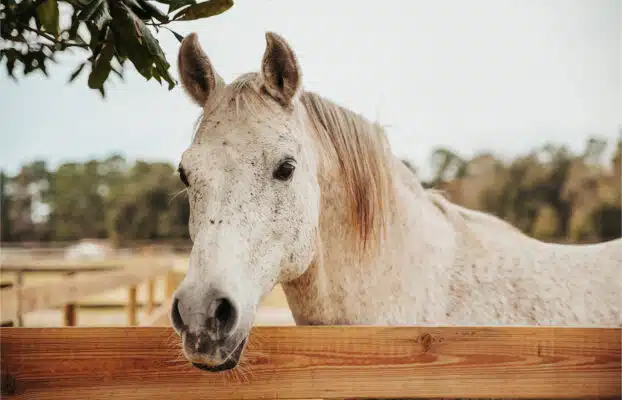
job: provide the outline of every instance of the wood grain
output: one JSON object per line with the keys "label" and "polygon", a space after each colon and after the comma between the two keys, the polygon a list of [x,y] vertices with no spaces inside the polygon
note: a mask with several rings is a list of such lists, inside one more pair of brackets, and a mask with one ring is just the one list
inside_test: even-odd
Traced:
{"label": "wood grain", "polygon": [[110,399],[206,399],[416,397],[475,397],[550,398],[621,397],[621,329],[611,328],[496,327],[254,327],[242,368],[224,373],[209,373],[190,367],[179,355],[177,340],[170,328],[135,327],[126,328],[0,328],[3,385],[8,384],[3,399]]}

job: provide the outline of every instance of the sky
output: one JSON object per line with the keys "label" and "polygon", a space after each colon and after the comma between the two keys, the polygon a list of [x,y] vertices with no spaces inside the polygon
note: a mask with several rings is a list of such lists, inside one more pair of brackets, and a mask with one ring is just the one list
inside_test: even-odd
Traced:
{"label": "sky", "polygon": [[[622,0],[531,0],[513,1],[479,0],[461,1],[437,0],[419,1],[237,0],[232,8],[221,15],[203,20],[173,23],[171,27],[184,36],[195,31],[218,73],[228,82],[243,73],[258,70],[265,47],[265,31],[273,31],[285,37],[299,58],[305,87],[386,126],[388,138],[396,155],[410,160],[427,175],[431,151],[438,146],[448,147],[467,158],[485,150],[508,158],[549,142],[562,143],[580,152],[588,136],[596,134],[615,142],[622,131],[621,37],[622,33]],[[189,145],[194,123],[200,112],[179,86],[172,90],[141,77],[133,68],[126,71],[125,82],[113,76],[104,99],[86,85],[87,73],[70,85],[66,81],[75,67],[88,56],[79,52],[59,58],[59,63],[49,67],[50,78],[38,73],[12,82],[2,65],[0,77],[0,168],[14,174],[22,163],[44,158],[53,167],[61,162],[78,161],[120,153],[131,159],[162,160],[177,163],[184,149]],[[176,59],[180,43],[169,33],[162,30],[157,36],[171,66],[171,74],[178,79]]]}

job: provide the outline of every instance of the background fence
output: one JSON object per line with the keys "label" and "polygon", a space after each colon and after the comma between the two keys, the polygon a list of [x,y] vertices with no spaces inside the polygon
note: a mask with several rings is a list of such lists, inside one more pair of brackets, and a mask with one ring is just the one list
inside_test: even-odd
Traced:
{"label": "background fence", "polygon": [[[59,246],[53,254],[44,249],[43,255],[37,250],[18,248],[2,248],[0,254],[0,321],[3,326],[49,327],[66,326],[99,326],[168,325],[171,295],[183,278],[188,265],[188,254],[182,250],[184,243],[139,243],[132,248],[95,251],[91,248],[83,254],[75,252],[77,257],[68,257],[72,252]],[[281,286],[277,286],[263,301],[258,311],[256,324],[282,325],[295,325]],[[106,246],[97,247],[98,243],[86,243],[98,250]]]}
{"label": "background fence", "polygon": [[[127,288],[126,306],[127,312],[127,325],[138,325],[137,310],[137,286],[143,282],[146,287],[146,312],[150,314],[155,311],[155,282],[157,278],[164,278],[164,298],[167,299],[171,296],[181,277],[173,271],[173,261],[165,258],[139,257],[98,261],[36,260],[20,260],[16,261],[4,260],[1,267],[3,277],[10,273],[15,275],[11,281],[5,281],[0,291],[1,306],[0,311],[0,318],[5,326],[23,326],[23,314],[63,306],[63,320],[65,326],[76,326],[76,302],[92,296],[123,287]],[[57,274],[64,278],[28,285],[24,283],[24,275],[40,273]]]}

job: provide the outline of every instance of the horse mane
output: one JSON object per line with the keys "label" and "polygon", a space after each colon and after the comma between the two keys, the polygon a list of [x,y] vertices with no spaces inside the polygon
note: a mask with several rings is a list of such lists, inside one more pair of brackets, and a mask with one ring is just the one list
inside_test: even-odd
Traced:
{"label": "horse mane", "polygon": [[[370,122],[360,115],[314,93],[303,90],[299,99],[311,126],[319,141],[322,151],[318,154],[320,174],[326,173],[333,165],[337,165],[347,194],[346,200],[349,205],[351,222],[363,245],[363,250],[369,249],[371,243],[378,243],[386,225],[393,194],[390,170],[391,154],[384,130],[380,125]],[[236,110],[243,108],[253,115],[259,115],[262,106],[276,110],[280,106],[268,100],[267,96],[262,90],[263,81],[259,73],[252,72],[240,76],[223,90],[219,94],[220,99],[206,106],[206,110],[211,110],[224,100],[235,101]]]}
{"label": "horse mane", "polygon": [[378,124],[370,122],[360,115],[336,104],[314,93],[305,91],[301,95],[300,100],[305,109],[311,123],[325,150],[323,154],[329,163],[333,160],[337,162],[348,196],[351,220],[362,241],[365,250],[371,239],[376,244],[386,224],[391,202],[393,198],[392,181],[390,171],[390,151],[383,128]]}
{"label": "horse mane", "polygon": [[508,222],[492,214],[485,212],[464,207],[449,200],[446,196],[444,191],[430,188],[424,191],[429,201],[441,211],[452,223],[461,222],[480,224],[502,229],[506,231],[515,233],[523,236],[524,234],[521,230]]}

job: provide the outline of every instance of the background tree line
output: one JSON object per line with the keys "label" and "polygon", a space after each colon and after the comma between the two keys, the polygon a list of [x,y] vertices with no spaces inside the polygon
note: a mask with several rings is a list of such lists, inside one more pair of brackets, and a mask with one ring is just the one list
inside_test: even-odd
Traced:
{"label": "background tree line", "polygon": [[613,156],[606,160],[607,141],[597,137],[587,138],[583,151],[575,154],[565,146],[550,143],[519,156],[506,163],[489,153],[478,154],[470,160],[446,148],[435,149],[431,158],[435,176],[424,186],[442,190],[452,201],[470,208],[489,212],[509,222],[531,236],[550,242],[580,243],[597,242],[620,238],[622,233],[622,134],[613,147]]}
{"label": "background tree line", "polygon": [[2,241],[69,241],[84,238],[110,238],[119,245],[125,240],[142,239],[156,240],[161,239],[188,239],[187,226],[189,209],[186,197],[181,192],[184,188],[170,163],[137,161],[131,164],[121,156],[114,155],[102,160],[92,160],[82,163],[65,163],[51,171],[43,161],[33,162],[22,166],[18,174],[11,177],[2,174]]}
{"label": "background tree line", "polygon": [[[168,163],[138,161],[131,163],[121,156],[113,155],[102,160],[92,160],[82,163],[64,163],[52,171],[43,160],[25,164],[15,176],[1,175],[1,241],[6,242],[45,241],[69,241],[84,238],[111,238],[117,245],[129,240],[188,239],[188,200],[173,165]],[[530,235],[547,241],[564,242],[596,242],[622,237],[622,139],[618,140],[613,157],[609,161],[603,158],[608,143],[598,138],[589,138],[582,153],[574,154],[565,147],[549,144],[505,162],[486,152],[467,160],[449,149],[441,148],[434,151],[431,158],[434,173],[431,180],[423,182],[424,186],[443,190],[451,200],[471,208],[486,211],[501,217]],[[416,173],[416,168],[407,160],[402,160]]]}

